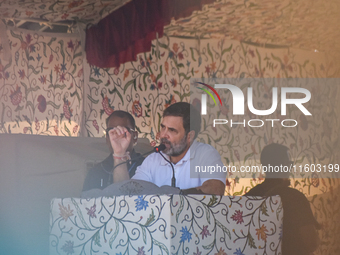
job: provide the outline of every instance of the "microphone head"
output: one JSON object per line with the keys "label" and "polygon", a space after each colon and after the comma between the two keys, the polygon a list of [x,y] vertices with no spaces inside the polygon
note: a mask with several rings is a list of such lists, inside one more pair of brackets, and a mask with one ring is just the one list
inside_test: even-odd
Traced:
{"label": "microphone head", "polygon": [[154,150],[155,152],[159,152],[164,150],[166,147],[164,144],[160,144],[160,145],[155,147]]}

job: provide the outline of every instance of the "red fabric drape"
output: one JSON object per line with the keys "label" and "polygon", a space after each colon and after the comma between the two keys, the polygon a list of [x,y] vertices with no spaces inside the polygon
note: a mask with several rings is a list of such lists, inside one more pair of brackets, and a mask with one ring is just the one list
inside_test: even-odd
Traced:
{"label": "red fabric drape", "polygon": [[163,36],[163,27],[170,23],[172,17],[177,19],[182,17],[189,16],[193,11],[201,8],[203,4],[212,2],[215,0],[132,0],[103,19],[96,25],[91,27],[86,30],[86,43],[85,47],[87,60],[90,65],[94,65],[102,68],[119,67],[120,64],[130,61],[136,61],[136,56],[138,53],[150,51],[151,47],[151,41],[156,38],[156,33],[158,33],[159,38]]}

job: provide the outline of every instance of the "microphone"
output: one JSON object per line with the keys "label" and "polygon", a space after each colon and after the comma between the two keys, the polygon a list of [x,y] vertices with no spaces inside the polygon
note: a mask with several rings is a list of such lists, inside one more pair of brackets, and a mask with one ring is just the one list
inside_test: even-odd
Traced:
{"label": "microphone", "polygon": [[158,152],[162,151],[167,147],[163,144],[159,144],[161,145],[154,147],[153,151],[154,149],[154,152]]}
{"label": "microphone", "polygon": [[160,151],[163,151],[166,147],[164,144],[160,144],[160,145],[154,148],[154,151],[159,153],[163,158],[163,159],[169,163],[172,169],[173,174],[171,182],[171,186],[174,187],[176,187],[176,182],[174,168],[172,162],[165,158],[163,154],[160,153]]}

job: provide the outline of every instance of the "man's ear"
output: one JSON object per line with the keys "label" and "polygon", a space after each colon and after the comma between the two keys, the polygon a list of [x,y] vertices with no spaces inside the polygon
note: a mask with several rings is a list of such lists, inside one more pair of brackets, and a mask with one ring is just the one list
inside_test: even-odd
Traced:
{"label": "man's ear", "polygon": [[195,131],[193,130],[189,131],[189,132],[187,136],[187,138],[190,143],[191,144],[194,140],[195,135]]}
{"label": "man's ear", "polygon": [[132,135],[133,142],[134,144],[137,143],[138,137],[138,132],[136,131],[134,131]]}

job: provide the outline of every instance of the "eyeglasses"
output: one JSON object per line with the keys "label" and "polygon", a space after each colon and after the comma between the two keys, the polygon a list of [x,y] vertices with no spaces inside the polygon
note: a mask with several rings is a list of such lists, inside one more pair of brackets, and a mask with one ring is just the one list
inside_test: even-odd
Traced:
{"label": "eyeglasses", "polygon": [[[125,127],[131,135],[133,132],[135,132],[135,130],[131,128],[127,127]],[[116,127],[110,127],[105,130],[106,134],[107,136],[109,132],[109,131],[115,128]]]}

